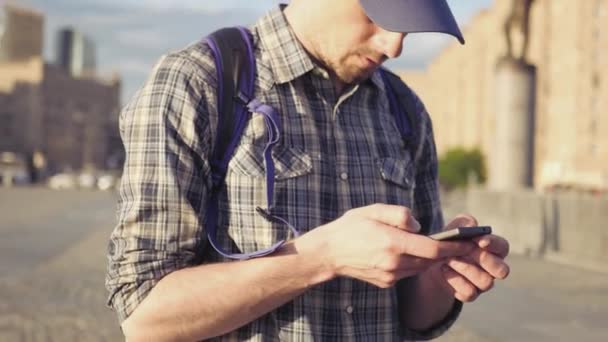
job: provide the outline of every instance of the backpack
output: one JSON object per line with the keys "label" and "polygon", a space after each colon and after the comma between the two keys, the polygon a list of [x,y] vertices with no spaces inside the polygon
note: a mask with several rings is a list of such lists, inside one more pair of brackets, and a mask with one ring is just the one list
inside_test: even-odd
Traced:
{"label": "backpack", "polygon": [[[266,173],[268,203],[271,203],[274,186],[274,165],[271,154],[272,146],[278,141],[280,122],[279,115],[274,109],[253,98],[256,69],[251,33],[243,27],[230,27],[213,32],[204,39],[211,49],[215,61],[217,72],[218,119],[216,139],[210,162],[212,177],[212,185],[207,206],[205,227],[207,231],[207,238],[212,247],[224,257],[241,260],[264,256],[274,252],[286,242],[282,240],[269,248],[251,253],[235,254],[225,252],[216,241],[219,198],[219,192],[224,183],[229,163],[249,119],[254,112],[263,115],[269,130],[269,140],[265,149],[264,158]],[[415,150],[420,139],[418,130],[413,127],[418,127],[420,119],[416,110],[416,98],[410,88],[396,75],[381,68],[380,72],[386,86],[390,108],[403,139],[412,156],[416,155]],[[299,231],[282,218],[272,215],[269,210],[257,206],[256,211],[268,221],[284,224],[291,229],[296,237]]]}

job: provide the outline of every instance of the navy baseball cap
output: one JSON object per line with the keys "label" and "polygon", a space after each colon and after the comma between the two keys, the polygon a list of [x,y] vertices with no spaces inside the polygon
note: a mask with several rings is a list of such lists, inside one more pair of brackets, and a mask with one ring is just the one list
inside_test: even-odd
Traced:
{"label": "navy baseball cap", "polygon": [[449,7],[446,0],[359,0],[367,15],[378,25],[386,30],[390,31],[407,33],[426,32],[437,32],[449,34],[457,38],[461,44],[465,43],[463,36]]}

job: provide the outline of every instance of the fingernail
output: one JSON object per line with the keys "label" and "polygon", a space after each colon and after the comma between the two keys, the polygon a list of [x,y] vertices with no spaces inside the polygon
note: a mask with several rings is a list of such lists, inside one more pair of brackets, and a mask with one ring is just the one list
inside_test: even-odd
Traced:
{"label": "fingernail", "polygon": [[481,248],[485,248],[489,246],[490,245],[490,241],[487,239],[482,239],[481,241],[480,239],[479,245]]}
{"label": "fingernail", "polygon": [[509,275],[510,271],[509,267],[506,265],[502,265],[499,270],[498,272],[498,276],[500,279],[504,279]]}

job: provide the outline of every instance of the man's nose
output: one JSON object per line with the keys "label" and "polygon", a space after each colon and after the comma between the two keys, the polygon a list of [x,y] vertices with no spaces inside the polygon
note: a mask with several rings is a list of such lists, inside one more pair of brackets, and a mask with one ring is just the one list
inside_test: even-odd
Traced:
{"label": "man's nose", "polygon": [[377,42],[378,46],[385,55],[389,58],[396,58],[400,56],[402,51],[404,38],[408,33],[394,32],[381,29],[377,37]]}

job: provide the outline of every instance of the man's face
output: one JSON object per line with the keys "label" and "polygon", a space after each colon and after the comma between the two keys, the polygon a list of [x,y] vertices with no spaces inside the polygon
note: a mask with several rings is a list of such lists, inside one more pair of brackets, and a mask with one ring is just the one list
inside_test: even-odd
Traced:
{"label": "man's face", "polygon": [[401,53],[405,34],[387,31],[381,28],[369,19],[358,0],[333,0],[319,16],[318,21],[323,27],[314,28],[317,32],[319,60],[332,70],[338,79],[347,84],[358,83],[368,78],[386,59],[398,57]]}

